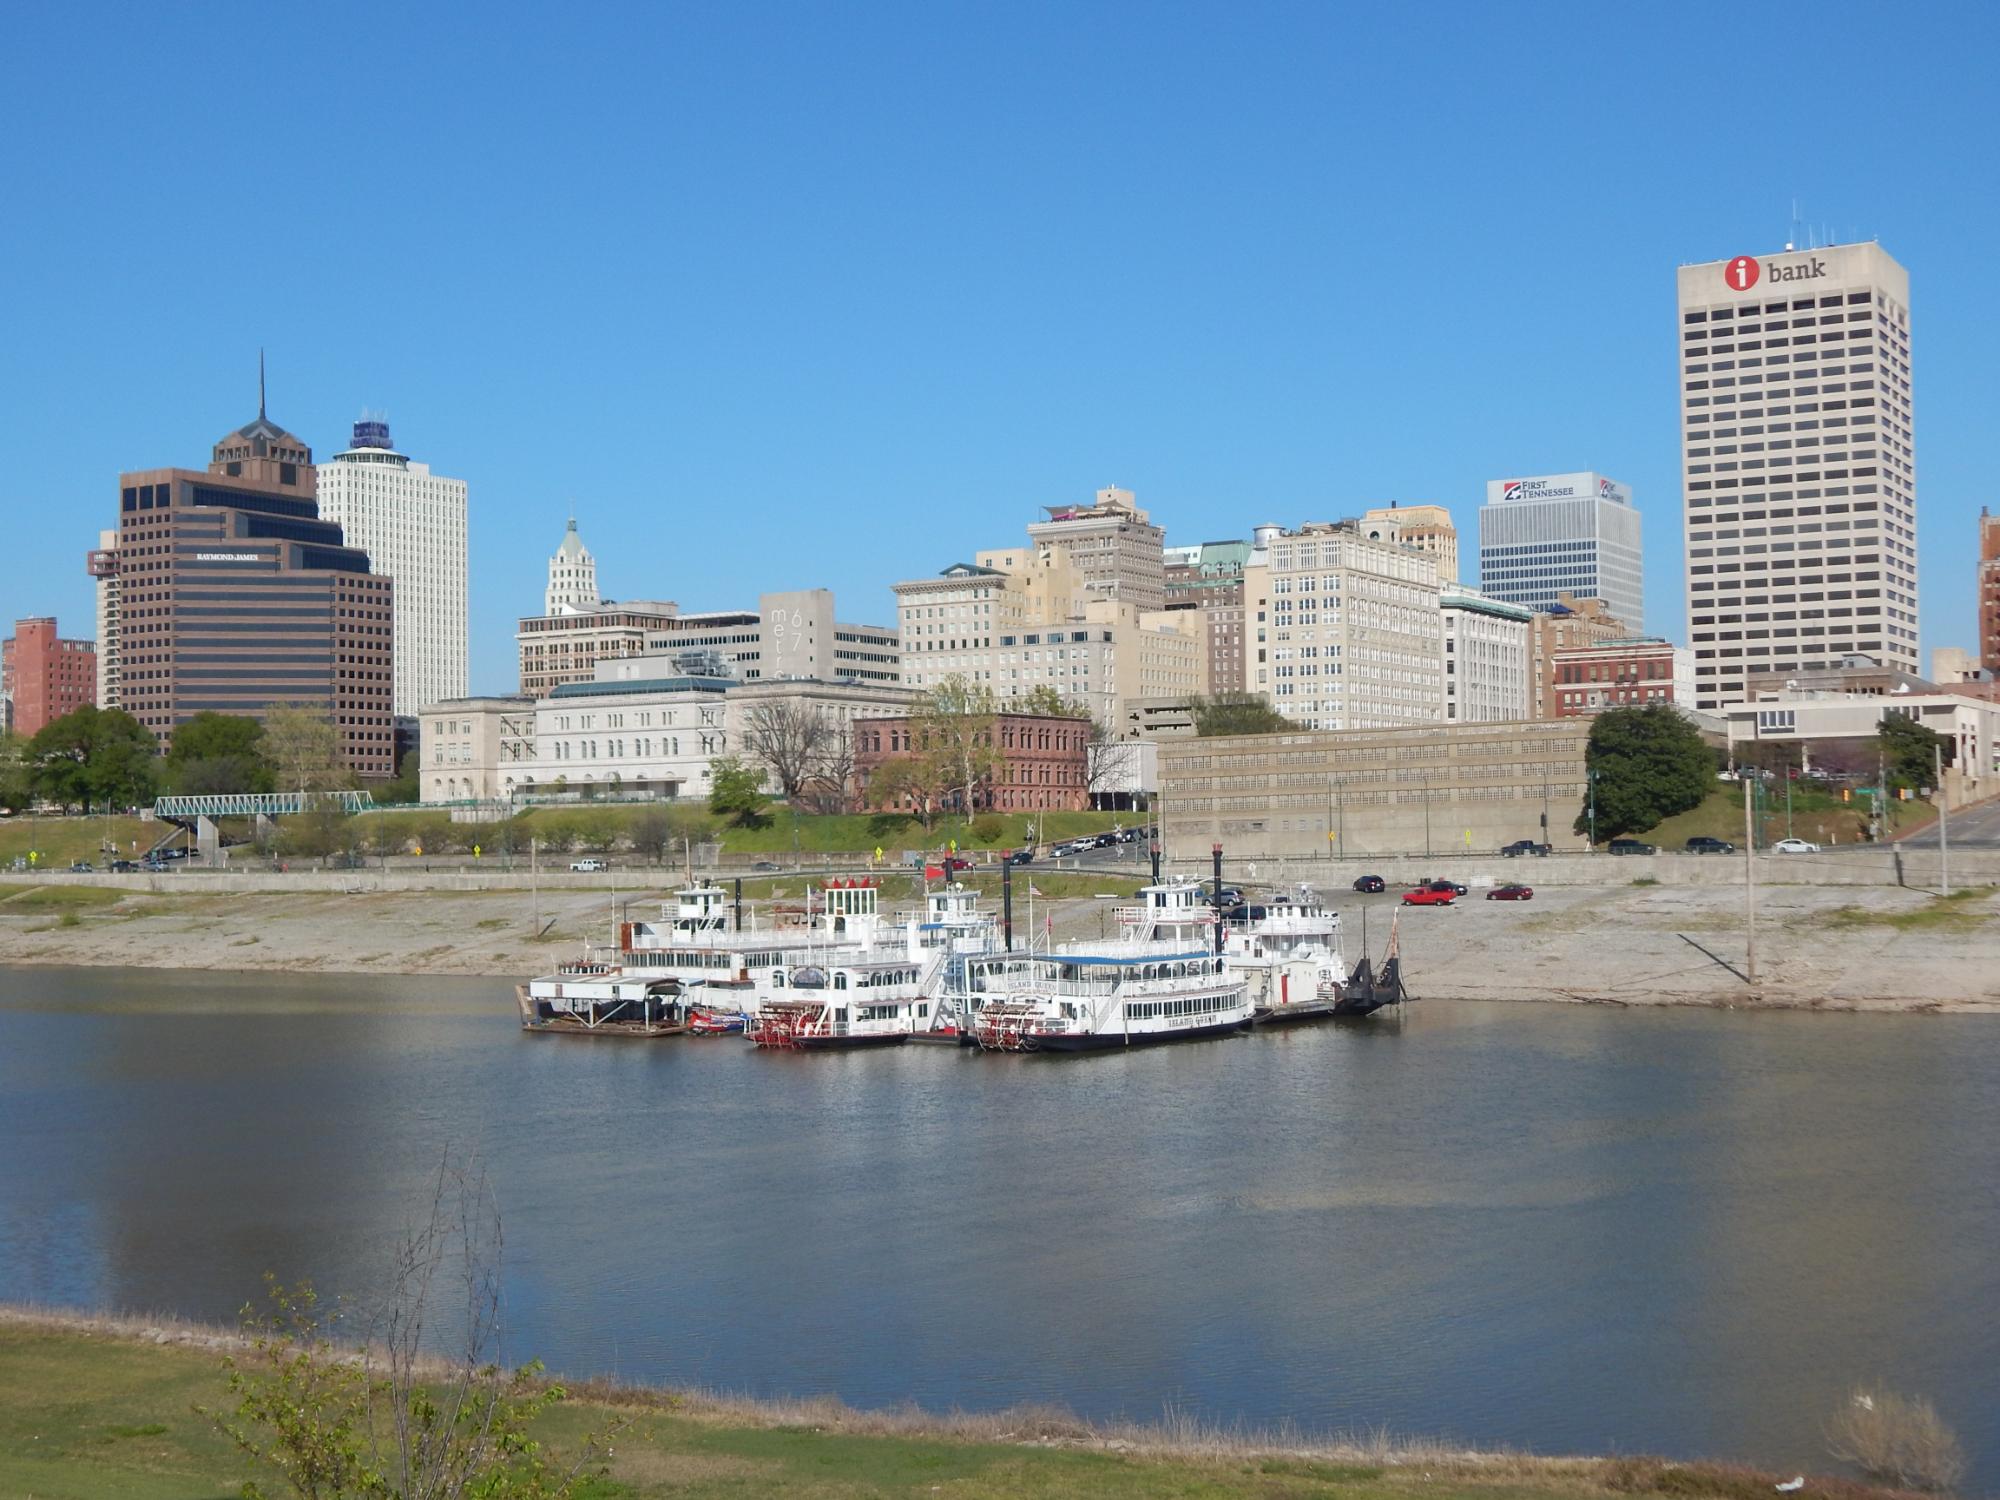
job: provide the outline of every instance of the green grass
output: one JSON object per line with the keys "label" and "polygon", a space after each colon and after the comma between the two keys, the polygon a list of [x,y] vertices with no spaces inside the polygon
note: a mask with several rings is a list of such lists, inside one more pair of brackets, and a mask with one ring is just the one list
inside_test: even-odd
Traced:
{"label": "green grass", "polygon": [[[1743,790],[1740,783],[1719,783],[1699,807],[1665,820],[1653,829],[1634,836],[1667,850],[1680,849],[1689,837],[1702,836],[1722,839],[1741,848],[1744,842]],[[1822,790],[1794,786],[1790,826],[1797,837],[1825,845],[1865,842],[1869,807],[1862,798],[1846,803]],[[1784,784],[1771,783],[1771,794],[1758,799],[1758,835],[1760,847],[1787,835]],[[1889,804],[1891,829],[1899,830],[1929,821],[1935,814],[1928,802],[1892,800]]]}
{"label": "green grass", "polygon": [[[615,1439],[609,1483],[590,1486],[586,1500],[785,1495],[797,1500],[941,1496],[1028,1500],[1083,1496],[1122,1500],[1228,1500],[1610,1500],[1613,1495],[1671,1495],[1747,1500],[1769,1492],[1773,1476],[1709,1465],[1662,1465],[1650,1460],[1578,1461],[1505,1456],[1476,1462],[1424,1449],[1386,1466],[1285,1437],[1274,1452],[1227,1433],[1168,1429],[1151,1441],[1179,1444],[1185,1456],[1107,1450],[1073,1420],[1029,1413],[947,1424],[893,1416],[876,1419],[827,1402],[763,1409],[637,1392],[618,1399],[632,1425]],[[0,1494],[50,1500],[229,1500],[258,1471],[193,1408],[228,1404],[217,1352],[31,1324],[0,1322]],[[554,1409],[534,1432],[560,1455],[605,1426],[613,1408],[581,1398]],[[1861,1486],[1814,1480],[1805,1500],[1874,1500]]]}
{"label": "green grass", "polygon": [[[1040,829],[1040,842],[1047,843],[1145,820],[1145,813],[1050,812],[1038,814],[1017,813],[997,815],[1004,829],[1001,836],[990,844],[978,844],[963,821],[954,817],[936,820],[928,833],[915,818],[870,814],[809,815],[798,818],[798,848],[804,852],[862,852],[881,847],[889,857],[902,850],[941,849],[955,839],[961,852],[975,853],[983,849],[1005,850],[1027,843],[1026,828],[1031,821]],[[725,829],[721,834],[724,850],[745,853],[789,853],[794,849],[792,815],[781,806],[770,811],[771,825],[760,829]]]}
{"label": "green grass", "polygon": [[9,867],[16,856],[25,857],[32,849],[40,854],[39,866],[66,870],[73,861],[85,860],[101,868],[108,857],[102,853],[102,845],[107,839],[116,843],[117,857],[134,858],[134,846],[141,855],[169,831],[171,825],[123,816],[59,817],[17,815],[0,820],[0,868]]}
{"label": "green grass", "polygon": [[1884,927],[1903,932],[1964,932],[1982,926],[1993,914],[1987,904],[1994,893],[1994,887],[1978,887],[1955,891],[1949,896],[1934,897],[1922,907],[1904,911],[1877,911],[1855,906],[1845,906],[1827,913],[1819,920],[1829,926],[1846,929]]}
{"label": "green grass", "polygon": [[8,883],[0,885],[0,915],[21,915],[53,912],[68,913],[105,908],[116,904],[128,893],[114,888],[83,884],[41,885]]}

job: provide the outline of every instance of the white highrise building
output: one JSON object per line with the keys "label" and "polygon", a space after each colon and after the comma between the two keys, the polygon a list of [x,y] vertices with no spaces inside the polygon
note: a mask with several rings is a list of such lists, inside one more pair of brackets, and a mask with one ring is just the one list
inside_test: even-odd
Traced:
{"label": "white highrise building", "polygon": [[1290,532],[1269,524],[1255,528],[1253,550],[1244,572],[1246,679],[1249,691],[1266,697],[1277,711],[1308,729],[1345,730],[1443,722],[1445,714],[1443,629],[1438,554],[1366,536],[1361,522],[1311,523]]}
{"label": "white highrise building", "polygon": [[319,517],[341,523],[347,544],[366,551],[374,571],[394,580],[392,713],[414,717],[430,704],[466,696],[468,689],[468,637],[467,482],[433,475],[428,467],[393,449],[386,421],[364,420],[354,423],[352,446],[317,466]]}
{"label": "white highrise building", "polygon": [[594,557],[580,540],[574,515],[568,521],[565,534],[556,552],[550,559],[545,600],[545,616],[589,612],[599,609],[602,603],[598,590]]}
{"label": "white highrise building", "polygon": [[96,656],[96,704],[101,710],[120,707],[120,585],[116,562],[119,534],[116,528],[99,532],[99,548],[90,557],[90,571],[95,581],[97,647]]}
{"label": "white highrise building", "polygon": [[1918,672],[1917,583],[1908,274],[1876,244],[1858,244],[1681,266],[1678,273],[1688,625],[1695,661],[1695,709],[1714,710],[1744,701],[1752,677],[1814,672],[1859,653],[1914,675]]}
{"label": "white highrise building", "polygon": [[1546,613],[1564,593],[1578,599],[1601,598],[1637,634],[1643,621],[1642,524],[1626,486],[1593,471],[1488,482],[1487,503],[1480,508],[1480,590],[1490,597]]}

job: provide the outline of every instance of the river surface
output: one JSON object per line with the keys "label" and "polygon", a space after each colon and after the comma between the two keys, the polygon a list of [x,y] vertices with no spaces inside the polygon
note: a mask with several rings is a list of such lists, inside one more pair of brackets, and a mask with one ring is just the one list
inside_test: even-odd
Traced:
{"label": "river surface", "polygon": [[1226,1420],[1396,1432],[1552,1452],[1655,1451],[1827,1468],[1819,1425],[1856,1379],[1932,1396],[1968,1443],[1974,1492],[2000,1484],[2000,1028],[1990,1017],[1828,1016],[1420,1003],[1405,1018],[1078,1059],[987,1057],[934,1047],[811,1057],[758,1054],[737,1041],[625,1043],[520,1035],[507,983],[488,981],[0,969],[0,1298],[228,1320],[270,1273],[365,1299],[448,1147],[484,1159],[504,1216],[511,1354],[561,1371],[938,1408],[1053,1400],[1095,1417],[1157,1418],[1169,1405]]}

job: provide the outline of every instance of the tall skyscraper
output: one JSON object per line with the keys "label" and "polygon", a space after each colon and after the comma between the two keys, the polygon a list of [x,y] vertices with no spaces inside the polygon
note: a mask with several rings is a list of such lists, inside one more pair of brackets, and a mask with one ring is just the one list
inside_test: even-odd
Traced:
{"label": "tall skyscraper", "polygon": [[1980,666],[2000,674],[2000,517],[1992,517],[1983,506],[1979,524],[1979,558],[1977,580],[1979,618]]}
{"label": "tall skyscraper", "polygon": [[416,715],[428,704],[466,696],[468,682],[467,525],[468,488],[465,482],[440,476],[394,449],[386,421],[362,420],[352,426],[352,445],[318,467],[318,502],[321,517],[341,525],[347,545],[367,552],[373,571],[394,581],[396,642],[392,704],[395,715]]}
{"label": "tall skyscraper", "polygon": [[598,609],[602,601],[599,595],[594,557],[580,540],[574,515],[568,521],[565,534],[556,552],[550,559],[545,597],[545,616]]}
{"label": "tall skyscraper", "polygon": [[99,532],[99,547],[88,555],[88,571],[95,581],[97,642],[96,661],[96,703],[102,709],[120,708],[119,683],[119,580],[115,564],[118,533],[115,528]]}
{"label": "tall skyscraper", "polygon": [[1488,482],[1486,504],[1480,509],[1480,590],[1492,597],[1539,611],[1548,611],[1562,595],[1602,599],[1636,634],[1643,626],[1642,524],[1626,486],[1593,471]]}
{"label": "tall skyscraper", "polygon": [[1045,562],[1057,551],[1066,554],[1076,570],[1089,597],[1117,600],[1145,613],[1166,607],[1166,571],[1163,528],[1151,524],[1148,512],[1137,507],[1133,492],[1110,486],[1097,492],[1093,505],[1046,507],[1047,519],[1029,524],[1028,535]]}
{"label": "tall skyscraper", "polygon": [[319,518],[311,449],[267,418],[261,395],[257,419],[217,442],[207,472],[168,468],[120,475],[120,523],[115,556],[92,558],[119,576],[120,703],[168,748],[177,724],[204,710],[258,716],[278,705],[299,705],[331,717],[348,767],[364,777],[387,777],[395,772],[392,713],[393,589],[390,579],[371,573],[367,554],[346,545],[340,525]]}
{"label": "tall skyscraper", "polygon": [[1908,278],[1905,269],[1874,243],[1735,258],[1678,268],[1688,615],[1698,710],[1743,702],[1749,677],[1833,668],[1847,654],[1867,654],[1889,667],[1917,673],[1917,585]]}

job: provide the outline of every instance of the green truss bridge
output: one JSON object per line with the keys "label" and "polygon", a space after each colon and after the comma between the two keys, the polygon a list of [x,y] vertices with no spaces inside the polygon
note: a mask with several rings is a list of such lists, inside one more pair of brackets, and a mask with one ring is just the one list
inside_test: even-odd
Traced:
{"label": "green truss bridge", "polygon": [[375,810],[372,794],[367,791],[342,790],[322,793],[289,792],[195,796],[162,796],[155,800],[154,815],[164,820],[184,821],[227,816],[278,816],[302,813],[309,803],[335,801],[343,813],[354,814]]}

